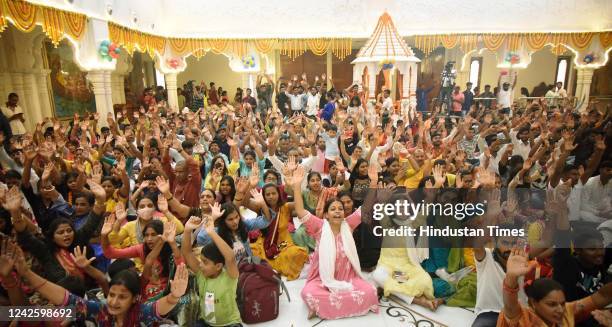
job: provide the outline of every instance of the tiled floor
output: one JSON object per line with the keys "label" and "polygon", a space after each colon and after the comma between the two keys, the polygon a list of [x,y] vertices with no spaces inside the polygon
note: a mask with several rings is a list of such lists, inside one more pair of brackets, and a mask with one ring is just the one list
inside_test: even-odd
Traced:
{"label": "tiled floor", "polygon": [[247,326],[296,327],[308,327],[312,326],[323,327],[401,327],[411,326],[420,327],[440,326],[459,327],[470,326],[473,319],[473,313],[465,309],[441,306],[435,313],[415,305],[406,305],[401,302],[384,298],[380,303],[380,309],[377,314],[371,313],[365,316],[328,321],[316,318],[311,320],[307,319],[308,314],[307,309],[300,296],[300,292],[304,285],[305,279],[295,281],[285,282],[291,297],[291,302],[283,295],[280,300],[280,315],[276,320]]}

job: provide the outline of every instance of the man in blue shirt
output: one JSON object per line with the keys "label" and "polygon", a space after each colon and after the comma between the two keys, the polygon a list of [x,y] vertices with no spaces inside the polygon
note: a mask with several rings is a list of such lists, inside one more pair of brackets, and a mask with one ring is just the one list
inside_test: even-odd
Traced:
{"label": "man in blue shirt", "polygon": [[472,85],[474,85],[470,82],[466,82],[466,90],[462,93],[464,93],[464,101],[462,105],[462,111],[464,116],[469,110],[473,102],[474,95],[472,92]]}
{"label": "man in blue shirt", "polygon": [[321,119],[326,121],[329,123],[334,115],[335,109],[334,95],[331,91],[326,94],[327,103],[324,107],[321,113]]}
{"label": "man in blue shirt", "polygon": [[417,105],[417,111],[422,112],[427,112],[428,110],[428,102],[427,100],[429,92],[434,88],[433,86],[427,89],[425,87],[424,83],[420,83],[416,91]]}

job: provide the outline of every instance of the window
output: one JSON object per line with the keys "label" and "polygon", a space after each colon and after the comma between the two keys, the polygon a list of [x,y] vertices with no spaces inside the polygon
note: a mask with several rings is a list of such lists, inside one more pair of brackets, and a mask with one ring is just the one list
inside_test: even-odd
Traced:
{"label": "window", "polygon": [[570,63],[571,57],[567,56],[560,56],[557,60],[557,65],[555,77],[555,83],[558,82],[562,82],[564,88],[567,88],[567,84],[569,73]]}
{"label": "window", "polygon": [[480,85],[480,80],[482,69],[482,57],[472,57],[471,60],[470,65],[470,69],[469,80],[472,84],[472,90],[476,87]]}

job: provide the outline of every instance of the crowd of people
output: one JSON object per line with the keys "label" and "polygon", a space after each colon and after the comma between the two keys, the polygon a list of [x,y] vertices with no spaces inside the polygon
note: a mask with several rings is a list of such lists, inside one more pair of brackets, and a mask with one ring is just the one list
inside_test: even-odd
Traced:
{"label": "crowd of people", "polygon": [[[271,76],[259,75],[254,90],[239,91],[233,101],[216,83],[188,83],[179,91],[184,109],[171,108],[149,88],[138,111],[122,110],[105,118],[108,125],[98,129],[99,115],[76,116],[67,124],[48,117],[31,132],[13,127],[24,120],[17,114],[0,130],[2,174],[0,188],[0,269],[2,306],[74,305],[77,320],[62,325],[90,322],[100,326],[125,326],[173,324],[192,326],[240,326],[242,321],[237,299],[241,263],[259,257],[286,280],[306,279],[300,296],[311,318],[336,319],[378,312],[381,295],[434,311],[441,305],[474,308],[476,326],[582,326],[611,325],[612,313],[604,308],[612,302],[609,266],[612,222],[612,159],[608,148],[612,141],[610,114],[591,106],[579,113],[567,100],[542,98],[526,103],[513,102],[511,82],[501,83],[496,100],[487,87],[483,102],[465,98],[451,108],[422,105],[403,113],[385,88],[370,103],[367,89],[357,83],[344,90],[333,87],[331,76],[319,75],[310,80],[305,74],[275,81]],[[397,193],[408,194],[414,202],[468,203],[485,198],[488,207],[484,216],[458,220],[451,215],[419,215],[413,220],[391,214],[374,220],[367,203],[388,201]],[[407,226],[420,229],[439,224],[474,227],[488,224],[527,231],[525,239],[509,236],[458,242],[436,237],[380,236],[374,232],[377,226],[388,228]],[[11,95],[7,107],[16,109],[18,98]]]}

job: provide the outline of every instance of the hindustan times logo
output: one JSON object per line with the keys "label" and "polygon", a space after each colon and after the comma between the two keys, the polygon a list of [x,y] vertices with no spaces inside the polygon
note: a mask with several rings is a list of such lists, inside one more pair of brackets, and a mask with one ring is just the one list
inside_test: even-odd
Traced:
{"label": "hindustan times logo", "polygon": [[436,216],[440,215],[447,216],[453,216],[458,220],[462,220],[467,217],[478,216],[484,215],[487,201],[479,203],[426,203],[423,201],[417,203],[407,200],[398,200],[393,203],[375,203],[373,206],[373,219],[380,220],[387,216],[396,217],[400,216],[414,221],[418,215],[429,216],[431,215]]}

